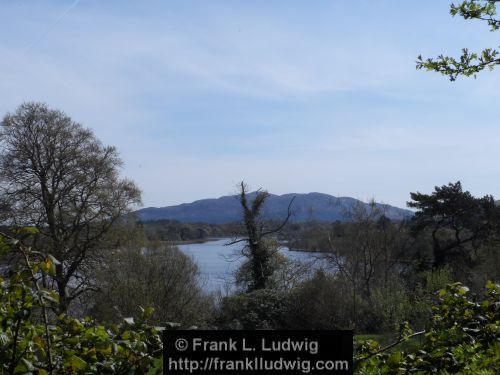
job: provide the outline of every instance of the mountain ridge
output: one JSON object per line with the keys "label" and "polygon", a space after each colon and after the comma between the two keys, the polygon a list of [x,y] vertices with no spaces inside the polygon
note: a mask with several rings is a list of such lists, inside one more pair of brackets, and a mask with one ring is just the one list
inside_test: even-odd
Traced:
{"label": "mountain ridge", "polygon": [[[286,217],[288,206],[292,198],[295,197],[291,208],[293,214],[290,220],[294,222],[313,221],[349,221],[346,213],[358,204],[363,204],[367,209],[371,209],[369,204],[350,197],[336,197],[328,194],[316,192],[309,193],[287,193],[282,195],[270,194],[263,207],[263,217],[272,220],[279,220]],[[190,203],[183,203],[178,205],[159,207],[149,207],[137,210],[135,213],[140,221],[146,222],[162,220],[175,220],[186,223],[192,223],[201,222],[215,224],[220,224],[241,221],[241,208],[237,194],[215,198],[209,198],[197,200]],[[412,211],[385,204],[376,203],[376,207],[385,209],[387,217],[393,220],[403,220],[413,216]],[[253,199],[258,192],[248,193],[249,201]]]}

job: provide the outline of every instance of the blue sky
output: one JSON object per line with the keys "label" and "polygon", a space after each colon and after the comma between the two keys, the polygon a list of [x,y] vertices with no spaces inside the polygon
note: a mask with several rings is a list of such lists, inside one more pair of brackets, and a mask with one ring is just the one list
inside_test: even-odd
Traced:
{"label": "blue sky", "polygon": [[123,175],[133,179],[142,188],[144,206],[163,206],[234,193],[238,182],[244,180],[253,188],[264,188],[275,194],[315,191],[404,206],[410,191],[430,192],[434,186],[458,180],[475,195],[497,194],[500,180],[497,165],[500,158],[498,115],[500,100],[500,71],[485,72],[476,79],[462,79],[453,83],[439,75],[414,70],[417,55],[432,57],[442,53],[456,55],[463,46],[474,50],[499,44],[499,34],[491,33],[484,24],[449,17],[449,0],[396,1],[348,0],[156,1],[102,1],[96,0],[64,1],[0,0],[0,115],[12,111],[25,100],[43,101],[53,108],[62,109],[75,120],[93,129],[103,142],[117,147],[125,163]]}

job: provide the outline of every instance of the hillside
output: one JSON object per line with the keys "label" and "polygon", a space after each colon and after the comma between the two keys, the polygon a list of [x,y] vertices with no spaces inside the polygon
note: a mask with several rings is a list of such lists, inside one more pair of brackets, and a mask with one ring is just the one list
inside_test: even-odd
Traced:
{"label": "hillside", "polygon": [[[336,197],[326,194],[319,193],[293,194],[270,195],[264,206],[264,214],[267,219],[279,220],[285,217],[290,200],[295,197],[292,208],[293,214],[292,221],[299,222],[314,220],[321,221],[347,221],[346,212],[360,202],[370,208],[368,204],[349,197]],[[178,205],[158,208],[152,207],[141,209],[135,212],[139,219],[143,222],[161,220],[175,220],[186,223],[203,222],[207,223],[220,224],[238,221],[241,219],[241,208],[237,196],[224,196],[216,199],[204,199]],[[390,219],[399,220],[412,216],[412,212],[408,210],[386,205],[386,214]],[[255,192],[249,194],[250,199],[255,196]]]}

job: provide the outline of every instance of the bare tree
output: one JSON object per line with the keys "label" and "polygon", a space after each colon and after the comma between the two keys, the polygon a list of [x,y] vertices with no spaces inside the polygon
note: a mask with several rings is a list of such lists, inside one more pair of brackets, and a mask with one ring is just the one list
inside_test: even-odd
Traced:
{"label": "bare tree", "polygon": [[132,205],[140,203],[140,191],[132,181],[120,179],[118,174],[122,163],[114,147],[103,146],[90,129],[85,128],[60,111],[50,109],[45,104],[29,102],[23,104],[13,113],[8,113],[1,122],[0,139],[0,206],[5,208],[9,224],[38,227],[39,232],[34,239],[33,245],[36,250],[56,258],[55,271],[51,278],[43,281],[56,289],[60,297],[59,311],[66,311],[70,302],[92,286],[87,274],[89,263],[102,247],[106,235],[117,221],[126,213]]}
{"label": "bare tree", "polygon": [[278,225],[271,228],[266,228],[265,222],[262,218],[262,211],[265,200],[270,196],[267,191],[258,190],[255,195],[254,199],[250,202],[248,198],[248,186],[242,181],[240,184],[239,200],[243,211],[243,222],[247,236],[241,239],[234,240],[230,244],[241,242],[247,243],[243,250],[243,255],[248,258],[248,265],[250,269],[250,281],[248,287],[248,291],[263,289],[267,288],[269,280],[273,273],[273,257],[278,250],[278,246],[270,246],[270,243],[265,238],[279,232],[287,223],[292,215],[291,208],[294,198],[290,201],[285,219]]}
{"label": "bare tree", "polygon": [[330,250],[322,256],[333,266],[337,273],[338,278],[346,281],[351,285],[354,323],[356,327],[358,299],[371,300],[374,288],[389,288],[391,278],[401,270],[401,262],[405,263],[404,254],[410,245],[408,236],[402,223],[398,222],[391,223],[386,215],[386,206],[377,204],[372,200],[368,207],[363,203],[358,203],[346,211],[346,216],[349,220],[341,236],[329,236]]}

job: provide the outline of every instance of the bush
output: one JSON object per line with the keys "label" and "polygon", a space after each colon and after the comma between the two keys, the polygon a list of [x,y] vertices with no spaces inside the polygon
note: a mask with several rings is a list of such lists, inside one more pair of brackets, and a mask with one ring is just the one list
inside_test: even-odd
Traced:
{"label": "bush", "polygon": [[417,275],[416,286],[410,296],[410,303],[411,308],[407,317],[406,318],[415,329],[420,330],[429,328],[433,312],[432,311],[432,307],[435,297],[436,292],[444,288],[453,281],[453,272],[451,268],[446,266],[438,269],[422,272]]}
{"label": "bush", "polygon": [[156,329],[146,323],[153,309],[143,310],[138,320],[128,319],[117,325],[104,326],[98,325],[90,318],[80,320],[64,315],[54,316],[51,312],[58,305],[58,293],[42,288],[38,278],[42,275],[54,273],[56,260],[51,257],[39,258],[39,255],[15,241],[0,237],[0,248],[9,250],[14,247],[21,253],[24,260],[24,267],[12,272],[8,279],[0,279],[0,373],[11,374],[37,373],[41,375],[48,374],[87,374],[98,373],[121,374],[145,374],[152,367],[154,358],[161,353],[162,341]]}
{"label": "bush", "polygon": [[364,305],[364,310],[361,319],[361,327],[364,332],[377,333],[382,333],[391,332],[395,326],[407,320],[412,309],[408,293],[402,285],[401,281],[396,278],[388,282],[387,286],[374,289],[370,298],[369,303]]}
{"label": "bush", "polygon": [[437,303],[432,307],[433,313],[432,321],[428,330],[415,333],[406,325],[401,333],[401,342],[417,335],[425,335],[425,340],[419,350],[407,353],[403,351],[389,352],[393,345],[382,348],[375,341],[367,341],[361,344],[357,351],[356,362],[359,374],[383,374],[418,373],[425,374],[432,373],[491,374],[500,374],[500,285],[488,282],[482,299],[479,303],[469,296],[468,288],[459,283],[450,284],[446,288],[439,291],[437,295]]}
{"label": "bush", "polygon": [[226,297],[222,300],[217,320],[217,324],[222,328],[235,329],[278,329],[286,327],[287,317],[287,293],[269,289],[261,289],[245,294]]}
{"label": "bush", "polygon": [[293,329],[348,329],[353,327],[354,323],[353,316],[353,299],[352,294],[347,285],[333,276],[325,273],[324,271],[320,270],[310,279],[293,289],[290,293],[288,304],[288,312],[287,325]]}
{"label": "bush", "polygon": [[104,322],[116,322],[121,317],[133,316],[139,313],[140,306],[152,306],[155,310],[150,320],[156,324],[162,325],[166,322],[176,322],[186,325],[203,325],[212,311],[212,301],[210,297],[204,294],[198,283],[198,269],[195,263],[190,258],[179,251],[176,247],[163,246],[155,249],[150,248],[141,250],[131,249],[124,249],[109,256],[97,276],[97,281],[101,291],[90,296],[92,300],[92,307],[90,311],[93,316]]}

